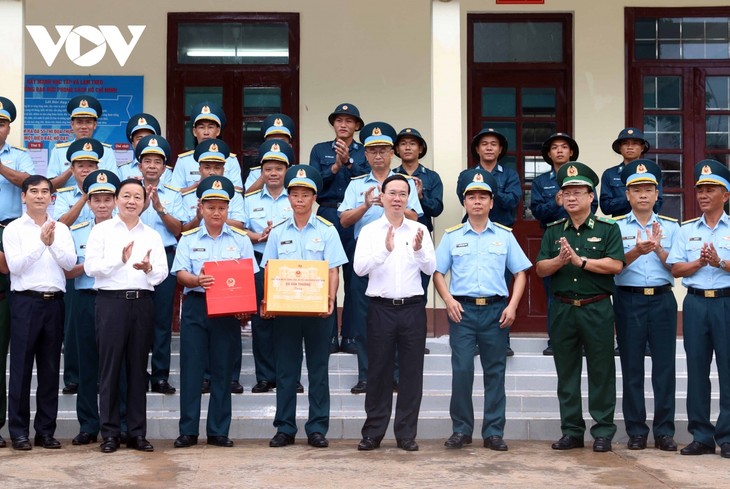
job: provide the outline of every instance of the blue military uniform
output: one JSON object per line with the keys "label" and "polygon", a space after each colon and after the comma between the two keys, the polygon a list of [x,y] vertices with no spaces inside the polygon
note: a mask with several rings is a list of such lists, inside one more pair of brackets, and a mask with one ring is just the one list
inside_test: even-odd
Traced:
{"label": "blue military uniform", "polygon": [[[328,432],[330,405],[328,371],[330,330],[326,327],[327,318],[294,316],[290,317],[275,317],[274,322],[274,343],[276,362],[276,401],[277,405],[274,423],[277,433],[270,446],[282,446],[292,442],[297,431],[296,418],[296,387],[301,372],[302,354],[302,340],[307,353],[306,358],[309,383],[308,397],[309,403],[309,416],[304,428],[312,444],[312,434],[319,433],[323,438]],[[348,261],[334,226],[312,212],[306,224],[301,230],[297,226],[293,216],[272,230],[269,236],[261,263],[263,267],[270,259],[306,260],[326,260],[330,269],[336,268]],[[307,165],[295,165],[286,172],[285,185],[289,190],[295,186],[310,188],[316,193],[322,184],[320,175]],[[276,439],[284,439],[281,445]]]}
{"label": "blue military uniform", "polygon": [[[505,269],[514,274],[527,269],[532,265],[517,242],[510,229],[489,220],[485,230],[476,232],[468,222],[447,229],[436,251],[437,266],[436,271],[442,274],[451,273],[449,292],[463,307],[462,320],[456,324],[449,318],[452,373],[452,393],[450,411],[454,433],[461,433],[471,437],[474,427],[474,413],[472,399],[474,371],[474,344],[478,347],[484,375],[484,411],[481,435],[486,440],[493,436],[504,437],[506,399],[504,383],[505,375],[508,328],[500,328],[500,317],[506,306],[509,293],[505,277]],[[473,181],[461,189],[462,196],[473,190],[483,190],[492,193],[497,184],[492,175],[481,169],[471,171]]]}
{"label": "blue military uniform", "polygon": [[[189,436],[197,443],[201,409],[201,393],[200,388],[206,368],[210,371],[211,390],[207,414],[206,432],[209,444],[233,446],[227,438],[232,416],[230,383],[236,356],[240,356],[240,321],[233,316],[207,317],[205,291],[202,287],[186,288],[182,291],[185,296],[181,319],[181,382],[180,405],[181,416],[179,424],[180,434]],[[182,270],[199,276],[206,261],[253,258],[253,249],[246,232],[224,224],[220,235],[212,237],[205,226],[186,231],[180,239],[171,271],[174,275]],[[234,185],[226,177],[210,176],[202,181],[197,188],[198,197],[202,200],[210,199],[229,200],[234,192]],[[175,447],[184,447],[194,443],[180,443],[182,436],[175,443]],[[253,268],[256,273],[258,269],[254,259]]]}
{"label": "blue military uniform", "polygon": [[[730,217],[724,211],[714,228],[709,227],[705,216],[684,222],[675,237],[667,263],[672,264],[692,262],[699,259],[704,243],[713,244],[721,262],[717,264],[703,266],[692,274],[681,279],[688,292],[683,304],[683,331],[688,373],[687,401],[688,427],[694,442],[698,442],[706,451],[684,453],[694,443],[684,448],[682,454],[714,453],[716,443],[721,446],[723,457],[730,456],[730,396],[730,323],[730,248]],[[702,160],[695,167],[696,185],[720,185],[730,192],[730,170],[723,164],[713,160]],[[720,412],[714,427],[710,419],[711,385],[709,380],[713,351],[718,372],[720,393]]]}
{"label": "blue military uniform", "polygon": [[[616,292],[614,299],[615,325],[621,360],[623,387],[622,407],[627,434],[631,437],[628,448],[639,449],[645,445],[649,430],[644,396],[645,352],[648,345],[652,358],[652,384],[654,392],[654,408],[653,431],[657,445],[676,448],[676,443],[661,445],[662,437],[673,437],[675,430],[675,363],[677,322],[677,303],[672,291],[674,278],[657,253],[651,252],[641,256],[625,267],[621,273],[615,276]],[[661,247],[670,252],[673,238],[680,228],[676,220],[652,213],[646,225],[642,225],[633,212],[616,219],[621,232],[624,254],[628,254],[637,244],[637,234],[641,233],[641,240],[646,241],[651,234],[653,224],[658,223],[662,230]],[[653,161],[638,159],[626,166],[622,176],[625,185],[646,184],[658,185],[661,180],[661,170]]]}
{"label": "blue military uniform", "polygon": [[[134,145],[133,138],[134,134],[140,130],[145,130],[150,131],[155,135],[161,135],[161,130],[160,125],[156,118],[150,114],[146,113],[139,113],[131,117],[126,126],[126,132],[129,142]],[[129,178],[141,178],[142,176],[137,158],[133,155],[132,161],[118,162],[118,167],[117,174],[122,181]],[[172,178],[172,167],[167,165],[161,179],[161,183],[165,184],[169,184]]]}

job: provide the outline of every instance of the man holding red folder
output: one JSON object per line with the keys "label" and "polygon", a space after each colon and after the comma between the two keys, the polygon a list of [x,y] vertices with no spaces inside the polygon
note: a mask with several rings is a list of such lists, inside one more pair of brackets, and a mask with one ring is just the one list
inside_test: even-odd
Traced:
{"label": "man holding red folder", "polygon": [[[206,303],[206,291],[214,284],[214,277],[205,273],[202,265],[207,261],[254,258],[253,249],[246,232],[227,225],[228,205],[235,192],[233,183],[224,176],[209,176],[200,182],[196,190],[200,203],[203,226],[184,232],[179,242],[171,272],[177,276],[178,283],[184,287],[184,299],[181,320],[181,349],[180,353],[181,375],[180,404],[181,418],[179,424],[180,435],[173,444],[177,449],[197,445],[201,407],[201,394],[200,387],[206,367],[209,367],[211,388],[206,427],[208,445],[232,447],[234,443],[228,436],[232,416],[230,381],[236,353],[241,350],[235,347],[236,341],[240,345],[240,321],[234,316],[208,317]],[[259,270],[254,259],[253,264],[254,273]]]}

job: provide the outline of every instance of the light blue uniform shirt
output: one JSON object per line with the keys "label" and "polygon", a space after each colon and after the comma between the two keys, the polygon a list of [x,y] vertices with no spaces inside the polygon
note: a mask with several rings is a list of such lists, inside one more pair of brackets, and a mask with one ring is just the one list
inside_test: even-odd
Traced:
{"label": "light blue uniform shirt", "polygon": [[[669,271],[662,263],[656,253],[651,252],[639,257],[614,277],[616,285],[620,286],[643,287],[655,287],[674,284],[674,279]],[[671,252],[673,238],[680,228],[677,222],[671,219],[653,213],[646,226],[642,226],[632,212],[615,220],[620,229],[624,251],[624,255],[636,246],[637,229],[641,231],[641,241],[647,240],[647,230],[651,233],[653,223],[658,222],[662,229],[662,237],[661,244],[664,249]]]}
{"label": "light blue uniform shirt", "polygon": [[[250,240],[245,232],[224,224],[220,235],[216,238],[210,237],[205,225],[186,232],[180,238],[171,270],[172,275],[176,275],[178,271],[184,270],[195,275],[199,275],[204,263],[208,261],[251,258],[253,262],[253,270],[256,274],[259,269],[253,254],[253,250]],[[182,293],[187,294],[191,291],[205,292],[202,287],[189,288],[185,287]]]}
{"label": "light blue uniform shirt", "polygon": [[[74,225],[70,227],[71,234],[74,242],[77,258],[77,264],[84,263],[85,259],[86,245],[91,231],[94,225],[94,219],[93,216],[91,221],[85,221]],[[74,279],[74,286],[75,290],[86,290],[93,289],[95,279],[87,275],[84,270],[82,274]]]}
{"label": "light blue uniform shirt", "polygon": [[[194,151],[190,151],[179,155],[173,169],[171,185],[178,188],[183,189],[188,187],[200,180],[199,164],[194,158]],[[233,154],[226,159],[224,166],[224,175],[237,187],[242,188],[241,168],[236,158]]]}
{"label": "light blue uniform shirt", "polygon": [[[292,210],[286,189],[283,189],[279,196],[275,199],[271,196],[266,185],[260,190],[247,194],[244,202],[245,212],[244,228],[260,234],[267,226],[267,221],[272,221],[273,225],[279,224],[292,216]],[[266,242],[258,242],[253,245],[256,252],[263,253],[266,246]]]}
{"label": "light blue uniform shirt", "polygon": [[[235,220],[243,223],[245,218],[244,205],[244,200],[241,191],[236,190],[232,199],[229,203],[228,216],[228,220]],[[188,222],[192,220],[196,217],[197,213],[198,198],[196,194],[196,189],[192,189],[182,194],[185,219],[182,222]]]}
{"label": "light blue uniform shirt", "polygon": [[244,190],[249,189],[261,176],[261,168],[259,165],[258,167],[254,167],[250,169],[249,173],[246,180]]}
{"label": "light blue uniform shirt", "polygon": [[[140,169],[138,160],[135,157],[132,161],[118,164],[117,174],[120,180],[123,181],[129,178],[142,178],[142,174]],[[172,177],[172,168],[165,165],[165,169],[160,178],[160,182],[163,184],[170,184]]]}
{"label": "light blue uniform shirt", "polygon": [[296,227],[293,217],[273,229],[268,238],[261,263],[261,267],[265,266],[266,262],[271,259],[302,260],[326,260],[330,269],[337,267],[348,262],[337,231],[335,226],[312,213],[305,227],[301,231]]}
{"label": "light blue uniform shirt", "polygon": [[505,268],[513,274],[526,270],[532,265],[510,230],[489,220],[486,229],[480,233],[475,232],[468,220],[463,224],[446,230],[436,251],[437,271],[443,274],[451,272],[449,291],[454,296],[485,297],[497,295],[508,297],[508,286],[505,282]]}
{"label": "light blue uniform shirt", "polygon": [[[183,206],[182,196],[178,190],[168,185],[158,185],[157,192],[162,206],[167,210],[168,214],[182,222],[186,222],[186,215]],[[151,202],[140,216],[141,221],[159,233],[165,247],[172,246],[177,243],[177,239],[166,227],[160,216],[155,210]]]}
{"label": "light blue uniform shirt", "polygon": [[[340,216],[345,211],[356,208],[364,203],[365,195],[369,188],[375,186],[374,196],[380,195],[379,188],[381,184],[370,171],[367,175],[351,179],[350,183],[346,189],[344,199],[337,210]],[[354,234],[356,240],[363,226],[378,219],[383,215],[384,211],[383,207],[378,205],[372,205],[366,212],[361,219],[354,224]],[[419,201],[416,187],[414,181],[407,177],[410,190],[407,204],[407,208],[416,212],[419,218],[423,215],[423,210]],[[388,176],[396,174],[391,170]]]}
{"label": "light blue uniform shirt", "polygon": [[[699,259],[703,243],[713,243],[720,259],[730,262],[730,217],[724,212],[722,217],[713,230],[707,225],[704,215],[697,219],[684,222],[675,236],[667,263],[672,264],[680,262],[690,262]],[[682,284],[686,287],[691,287],[701,289],[718,289],[730,287],[730,273],[708,265],[701,268],[690,276],[682,278]]]}
{"label": "light blue uniform shirt", "polygon": [[[69,211],[71,207],[79,201],[83,194],[80,188],[74,184],[73,186],[65,187],[57,190],[55,203],[53,213],[54,220],[58,220]],[[92,221],[96,218],[93,213],[86,203],[81,210],[77,219],[70,225],[75,225],[87,221]]]}
{"label": "light blue uniform shirt", "polygon": [[[66,158],[69,145],[76,139],[61,143],[57,143],[51,151],[49,158],[46,177],[52,179],[58,176],[69,168],[70,164]],[[114,156],[113,148],[109,144],[103,143],[104,149],[104,153],[98,164],[98,169],[103,169],[111,171],[119,176],[117,163]],[[73,186],[78,184],[72,174],[66,182],[66,186]]]}
{"label": "light blue uniform shirt", "polygon": [[[5,178],[4,176],[0,175],[0,221],[17,218],[23,214],[21,195],[21,188],[15,185]],[[0,160],[4,166],[14,170],[32,175],[36,173],[35,166],[32,160],[25,150],[16,148],[7,143],[0,149]]]}

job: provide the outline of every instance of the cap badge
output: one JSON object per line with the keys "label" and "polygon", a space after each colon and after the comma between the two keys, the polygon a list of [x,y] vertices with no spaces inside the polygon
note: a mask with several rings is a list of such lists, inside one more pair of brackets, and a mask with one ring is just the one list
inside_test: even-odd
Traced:
{"label": "cap badge", "polygon": [[712,171],[709,165],[704,165],[701,172],[702,175],[711,175],[712,173]]}
{"label": "cap badge", "polygon": [[282,127],[283,126],[283,122],[282,119],[278,118],[276,118],[274,122],[274,126],[278,127]]}
{"label": "cap badge", "polygon": [[627,134],[631,135],[632,134],[635,132],[631,129],[630,128],[627,132]]}
{"label": "cap badge", "polygon": [[82,99],[79,104],[79,107],[83,108],[87,108],[89,107],[88,103],[86,99]]}
{"label": "cap badge", "polygon": [[636,172],[639,173],[645,173],[647,172],[647,168],[643,164],[639,164],[636,169]]}
{"label": "cap badge", "polygon": [[274,143],[271,147],[271,151],[276,152],[280,152],[280,148],[279,144]]}
{"label": "cap badge", "polygon": [[151,146],[157,147],[158,145],[158,141],[155,139],[153,138],[149,140],[148,146],[153,147]]}
{"label": "cap badge", "polygon": [[107,175],[103,172],[102,172],[98,174],[97,179],[97,183],[107,183]]}
{"label": "cap badge", "polygon": [[567,176],[572,177],[574,177],[578,175],[578,171],[576,167],[571,165],[567,170]]}
{"label": "cap badge", "polygon": [[491,128],[486,129],[490,132],[494,132],[496,131],[492,128]]}
{"label": "cap badge", "polygon": [[344,105],[340,108],[342,108],[342,110],[348,110],[348,106],[346,105]]}
{"label": "cap badge", "polygon": [[413,131],[409,128],[405,130],[406,133],[410,133]]}
{"label": "cap badge", "polygon": [[210,114],[211,111],[210,110],[209,106],[203,106],[201,110],[201,114]]}
{"label": "cap badge", "polygon": [[473,182],[483,182],[483,178],[482,174],[478,173],[476,173],[473,179]]}
{"label": "cap badge", "polygon": [[380,136],[382,133],[380,128],[376,127],[374,129],[373,127],[372,135],[376,136]]}
{"label": "cap badge", "polygon": [[4,108],[2,102],[0,102],[0,110],[2,110]]}
{"label": "cap badge", "polygon": [[93,149],[93,148],[92,144],[87,142],[87,143],[84,144],[83,149],[85,151],[92,151]]}
{"label": "cap badge", "polygon": [[214,143],[210,145],[209,150],[211,152],[218,152],[218,148],[217,144]]}
{"label": "cap badge", "polygon": [[147,125],[147,122],[145,118],[141,117],[138,120],[138,125]]}
{"label": "cap badge", "polygon": [[222,190],[222,184],[220,181],[216,180],[215,180],[212,185],[212,189],[217,190]]}
{"label": "cap badge", "polygon": [[307,177],[306,172],[304,169],[299,169],[297,172],[297,178],[305,178]]}

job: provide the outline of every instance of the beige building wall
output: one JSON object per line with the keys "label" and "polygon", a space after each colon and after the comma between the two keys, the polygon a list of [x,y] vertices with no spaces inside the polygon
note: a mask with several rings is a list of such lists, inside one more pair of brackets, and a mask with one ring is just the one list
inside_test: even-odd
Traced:
{"label": "beige building wall", "polygon": [[18,116],[12,127],[8,140],[11,145],[18,146],[22,145],[22,125],[23,65],[22,46],[23,6],[20,0],[0,0],[0,31],[3,37],[3,48],[0,52],[0,66],[2,66],[2,76],[0,76],[0,95],[12,100],[19,112]]}

